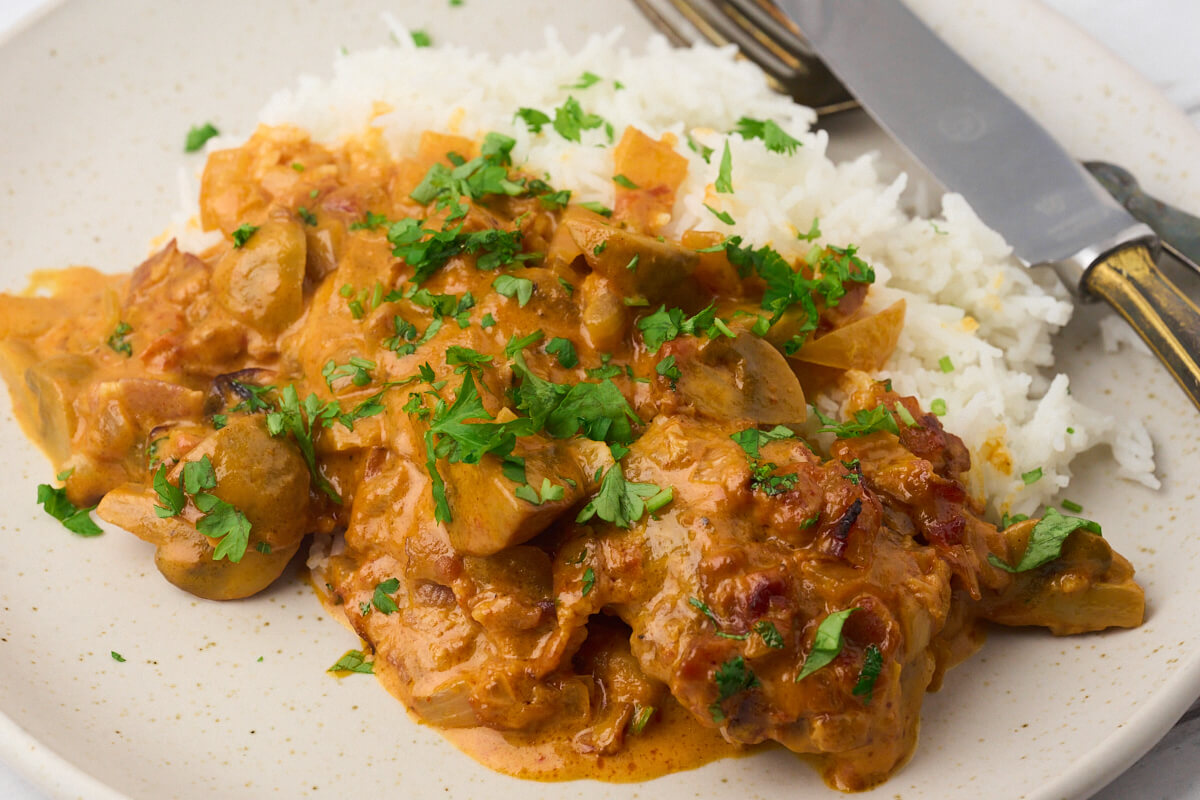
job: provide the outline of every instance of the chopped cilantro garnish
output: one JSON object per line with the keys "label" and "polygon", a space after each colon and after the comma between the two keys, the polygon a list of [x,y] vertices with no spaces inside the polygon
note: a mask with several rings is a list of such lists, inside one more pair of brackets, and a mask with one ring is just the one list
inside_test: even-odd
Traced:
{"label": "chopped cilantro garnish", "polygon": [[65,528],[81,536],[90,537],[99,535],[104,532],[91,518],[89,514],[96,507],[78,508],[68,500],[65,488],[57,488],[47,484],[39,484],[37,488],[37,501],[49,515],[60,521]]}
{"label": "chopped cilantro garnish", "polygon": [[900,431],[892,411],[883,403],[871,409],[862,409],[855,411],[853,420],[842,423],[826,416],[812,406],[815,414],[823,426],[818,432],[823,433],[833,433],[839,438],[856,438],[883,431],[899,435]]}
{"label": "chopped cilantro garnish", "polygon": [[231,235],[235,249],[241,249],[258,229],[258,226],[254,226],[247,223],[241,225],[233,231]]}
{"label": "chopped cilantro garnish", "polygon": [[686,139],[688,148],[699,154],[706,163],[710,163],[711,156],[714,151],[713,149],[697,142],[688,134]]}
{"label": "chopped cilantro garnish", "polygon": [[422,30],[415,30],[410,33],[414,45],[418,48],[430,47],[432,43],[431,38],[427,32]]}
{"label": "chopped cilantro garnish", "polygon": [[377,584],[374,590],[371,603],[375,608],[386,615],[398,612],[398,607],[395,601],[391,596],[399,590],[400,584],[399,580],[393,577]]}
{"label": "chopped cilantro garnish", "polygon": [[218,129],[210,123],[207,122],[201,126],[192,126],[187,133],[185,140],[185,152],[190,153],[200,150],[209,139],[219,135]]}
{"label": "chopped cilantro garnish", "polygon": [[640,318],[636,325],[648,350],[656,354],[663,344],[676,338],[681,335],[703,335],[713,338],[719,335],[734,336],[724,321],[717,318],[714,305],[710,305],[693,316],[685,318],[682,310],[678,308],[668,309],[662,305],[658,311]]}
{"label": "chopped cilantro garnish", "polygon": [[795,678],[796,683],[800,681],[832,662],[841,651],[844,645],[842,629],[847,618],[859,608],[855,607],[829,614],[819,625],[814,638],[814,643],[800,671]]}
{"label": "chopped cilantro garnish", "polygon": [[822,235],[819,226],[819,218],[814,216],[812,223],[808,232],[804,234],[797,233],[797,239],[808,242],[812,242]]}
{"label": "chopped cilantro garnish", "polygon": [[596,579],[595,573],[592,567],[587,567],[584,572],[582,578],[581,597],[585,597],[591,592],[594,587]]}
{"label": "chopped cilantro garnish", "polygon": [[132,347],[127,339],[127,335],[133,331],[132,327],[127,323],[120,320],[106,341],[107,345],[115,352],[124,354],[127,358],[132,356]]}
{"label": "chopped cilantro garnish", "polygon": [[620,463],[616,462],[604,473],[599,491],[581,511],[576,518],[576,522],[584,523],[596,516],[621,528],[629,528],[643,517],[647,510],[646,499],[652,499],[662,494],[665,490],[653,483],[634,483],[626,480]]}
{"label": "chopped cilantro garnish", "polygon": [[279,408],[267,414],[267,432],[274,437],[290,434],[297,445],[308,467],[314,483],[334,502],[341,503],[341,497],[317,467],[313,437],[315,425],[330,424],[339,411],[337,403],[325,404],[313,392],[301,403],[294,385],[289,385],[281,391]]}
{"label": "chopped cilantro garnish", "polygon": [[598,128],[605,124],[605,120],[598,115],[586,112],[582,108],[577,100],[573,96],[569,96],[563,105],[555,109],[555,114],[552,124],[554,130],[567,140],[580,143],[582,131]]}
{"label": "chopped cilantro garnish", "polygon": [[1047,507],[1043,516],[1035,525],[1030,534],[1026,550],[1016,566],[1010,566],[993,554],[988,553],[988,562],[998,568],[1011,573],[1023,572],[1037,568],[1058,558],[1061,554],[1062,548],[1068,536],[1076,530],[1082,529],[1097,535],[1102,535],[1101,526],[1097,523],[1083,518],[1063,515],[1051,507]]}
{"label": "chopped cilantro garnish", "polygon": [[555,337],[548,342],[545,348],[546,352],[556,356],[560,365],[566,368],[571,368],[576,366],[579,362],[575,348],[573,344],[570,340],[559,337]]}
{"label": "chopped cilantro garnish", "polygon": [[113,660],[122,663],[126,662],[126,658],[122,655],[116,651],[110,651],[110,655]]}
{"label": "chopped cilantro garnish", "polygon": [[181,513],[186,503],[186,498],[182,487],[170,483],[167,479],[167,464],[160,464],[153,478],[153,487],[161,504],[155,506],[155,514],[160,517],[168,517],[175,516]]}
{"label": "chopped cilantro garnish", "polygon": [[540,133],[545,125],[551,123],[551,118],[543,112],[536,109],[521,107],[513,117],[522,119],[531,133]]}
{"label": "chopped cilantro garnish", "polygon": [[677,365],[675,356],[671,355],[663,358],[656,365],[655,369],[656,373],[668,379],[672,388],[676,387],[677,382],[682,376],[681,372]]}
{"label": "chopped cilantro garnish", "polygon": [[771,151],[788,155],[792,155],[802,143],[789,135],[773,121],[769,120],[763,121],[747,117],[743,117],[738,120],[735,131],[746,139],[762,139],[766,148]]}
{"label": "chopped cilantro garnish", "polygon": [[498,293],[509,298],[516,297],[520,307],[524,307],[531,299],[534,289],[534,283],[529,279],[516,277],[506,274],[502,274],[495,279],[492,285]]}
{"label": "chopped cilantro garnish", "polygon": [[602,80],[600,77],[589,71],[585,71],[575,83],[562,85],[558,88],[571,89],[584,89],[588,88]]}
{"label": "chopped cilantro garnish", "polygon": [[476,267],[481,270],[490,270],[520,260],[520,232],[491,229],[463,234],[461,224],[452,229],[439,231],[425,229],[419,220],[409,218],[389,224],[388,239],[393,248],[392,253],[414,269],[414,274],[408,279],[411,283],[420,284],[453,257],[464,253],[477,255]]}
{"label": "chopped cilantro garnish", "polygon": [[639,707],[635,706],[635,712],[630,723],[629,731],[630,735],[640,735],[644,730],[655,712],[655,707],[651,706]]}
{"label": "chopped cilantro garnish", "polygon": [[773,622],[765,620],[760,620],[754,624],[753,629],[763,640],[766,645],[772,649],[783,649],[785,644],[782,636]]}
{"label": "chopped cilantro garnish", "polygon": [[688,598],[688,604],[700,611],[713,625],[716,629],[716,637],[745,641],[749,636],[749,634],[733,634],[727,633],[722,630],[722,625],[719,620],[709,606],[699,599],[693,596]]}
{"label": "chopped cilantro garnish", "polygon": [[869,644],[864,652],[864,662],[856,683],[852,690],[853,696],[860,696],[864,698],[864,703],[869,705],[872,699],[874,685],[881,672],[883,664],[881,650],[874,644]]}
{"label": "chopped cilantro garnish", "polygon": [[756,459],[760,458],[760,448],[768,442],[795,438],[794,432],[785,426],[778,425],[768,431],[763,431],[755,428],[751,428],[732,434],[730,438],[739,444],[749,458]]}
{"label": "chopped cilantro garnish", "polygon": [[328,360],[321,371],[330,391],[334,391],[334,382],[342,378],[349,377],[353,386],[362,387],[370,383],[371,379],[371,370],[377,369],[377,364],[371,360],[356,356],[351,358],[347,364],[339,365],[332,359]]}
{"label": "chopped cilantro garnish", "polygon": [[304,206],[298,206],[297,213],[305,224],[312,226],[316,226],[318,222],[316,215]]}
{"label": "chopped cilantro garnish", "polygon": [[736,224],[734,219],[728,212],[718,211],[707,204],[704,204],[704,207],[717,217],[721,222],[727,225],[732,225]]}
{"label": "chopped cilantro garnish", "polygon": [[611,217],[613,213],[613,210],[596,201],[579,202],[579,206],[605,217]]}
{"label": "chopped cilantro garnish", "polygon": [[379,226],[389,224],[386,215],[381,214],[377,214],[368,210],[365,215],[365,220],[353,223],[349,227],[350,231],[363,229],[368,230],[373,230]]}
{"label": "chopped cilantro garnish", "polygon": [[714,721],[719,723],[725,721],[725,715],[721,705],[726,700],[741,692],[759,685],[759,681],[752,671],[746,664],[743,657],[739,655],[731,658],[716,669],[713,676],[718,692],[717,698],[709,707],[709,711]]}
{"label": "chopped cilantro garnish", "polygon": [[726,139],[720,164],[719,165],[718,176],[715,182],[715,188],[718,193],[733,193],[734,189],[731,176],[732,166],[731,154],[728,139]]}
{"label": "chopped cilantro garnish", "polygon": [[335,673],[342,672],[368,674],[373,674],[373,662],[366,660],[364,653],[358,650],[349,650],[333,665],[326,671]]}

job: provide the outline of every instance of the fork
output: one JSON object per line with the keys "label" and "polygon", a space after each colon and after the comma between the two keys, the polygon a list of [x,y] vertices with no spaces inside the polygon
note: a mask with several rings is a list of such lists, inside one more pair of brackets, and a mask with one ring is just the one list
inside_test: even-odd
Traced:
{"label": "fork", "polygon": [[[858,103],[811,49],[796,25],[769,0],[633,0],[645,17],[676,46],[688,46],[703,41],[719,46],[735,43],[741,55],[759,66],[767,75],[773,88],[812,108],[821,116],[859,107]],[[1200,274],[1200,219],[1145,195],[1129,172],[1101,161],[1084,164],[1109,192],[1136,218],[1155,230],[1168,253],[1195,273]]]}
{"label": "fork", "polygon": [[796,26],[769,0],[633,0],[645,17],[676,46],[688,46],[702,40],[718,46],[734,43],[744,57],[758,65],[769,77],[773,87],[823,115],[858,107],[858,103],[813,52]]}

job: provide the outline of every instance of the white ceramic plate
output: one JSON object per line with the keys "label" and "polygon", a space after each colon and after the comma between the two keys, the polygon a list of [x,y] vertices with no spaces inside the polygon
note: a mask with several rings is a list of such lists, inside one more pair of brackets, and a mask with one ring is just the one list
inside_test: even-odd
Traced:
{"label": "white ceramic plate", "polygon": [[[149,547],[120,531],[87,541],[65,532],[34,504],[35,484],[50,478],[50,466],[15,428],[5,396],[0,402],[0,448],[9,467],[0,500],[0,757],[54,796],[99,798],[372,796],[530,798],[825,796],[816,772],[784,751],[719,763],[642,786],[525,783],[488,772],[407,716],[370,678],[333,679],[323,670],[356,640],[323,612],[302,582],[288,579],[252,601],[222,604],[197,600],[170,587],[154,570]],[[384,45],[383,9],[439,38],[497,50],[536,46],[549,23],[570,43],[593,31],[623,24],[632,43],[650,33],[632,6],[613,0],[468,0],[458,9],[441,0],[345,4],[337,0],[164,4],[153,0],[60,5],[0,48],[0,288],[17,289],[34,268],[84,263],[115,271],[135,266],[176,205],[176,169],[197,164],[179,152],[187,127],[210,118],[223,129],[248,131],[263,99],[304,71],[325,72],[336,48]],[[1195,411],[1157,363],[1135,355],[1105,356],[1096,343],[1097,309],[1083,309],[1060,343],[1061,366],[1072,374],[1075,391],[1114,413],[1146,418],[1158,448],[1163,491],[1157,493],[1112,479],[1103,459],[1084,459],[1070,491],[1137,566],[1148,597],[1148,622],[1136,631],[1061,640],[1036,632],[999,632],[926,703],[921,745],[909,766],[869,797],[1078,797],[1097,789],[1150,747],[1200,692],[1200,639],[1190,587],[1200,569],[1200,538],[1191,534],[1200,506],[1189,476],[1200,463]],[[1156,92],[1061,19],[1029,0],[1004,3],[918,0],[918,10],[977,64],[1040,116],[1076,155],[1120,160],[1163,198],[1200,212],[1200,185],[1186,165],[1200,164],[1200,136]],[[885,144],[873,130],[857,128],[844,151]]]}

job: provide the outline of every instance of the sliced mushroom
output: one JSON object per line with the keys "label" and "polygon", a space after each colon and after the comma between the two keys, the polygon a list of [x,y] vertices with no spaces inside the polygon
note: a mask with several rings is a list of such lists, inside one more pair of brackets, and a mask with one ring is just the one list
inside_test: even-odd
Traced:
{"label": "sliced mushroom", "polygon": [[786,359],[770,343],[750,333],[740,333],[734,339],[720,338],[703,343],[694,356],[677,362],[681,373],[677,388],[679,393],[701,414],[717,419],[745,419],[762,425],[797,424],[806,420],[807,408],[802,388]]}

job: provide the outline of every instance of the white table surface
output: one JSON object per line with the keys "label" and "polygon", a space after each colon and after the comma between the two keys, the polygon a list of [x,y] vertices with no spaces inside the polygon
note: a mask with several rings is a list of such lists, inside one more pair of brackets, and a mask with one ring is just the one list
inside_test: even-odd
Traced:
{"label": "white table surface", "polygon": [[[1200,2],[1196,0],[1042,0],[1060,11],[1158,86],[1200,126]],[[1200,700],[1152,751],[1096,796],[1094,800],[1200,800]],[[8,765],[0,762],[0,800],[45,800],[46,795],[17,775]],[[0,36],[47,4],[48,0],[0,0]]]}

